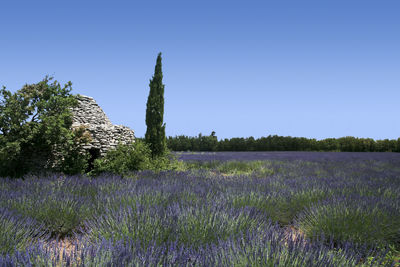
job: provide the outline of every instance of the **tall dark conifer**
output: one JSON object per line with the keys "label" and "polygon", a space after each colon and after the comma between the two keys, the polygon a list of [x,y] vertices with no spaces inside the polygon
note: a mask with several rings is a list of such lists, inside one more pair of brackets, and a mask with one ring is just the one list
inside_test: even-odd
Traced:
{"label": "tall dark conifer", "polygon": [[150,81],[150,90],[147,102],[146,113],[146,122],[147,128],[145,136],[146,143],[148,143],[150,147],[153,157],[162,156],[166,151],[165,123],[163,123],[164,105],[164,84],[162,84],[162,80],[163,76],[162,71],[162,63],[161,52],[158,55],[153,78]]}

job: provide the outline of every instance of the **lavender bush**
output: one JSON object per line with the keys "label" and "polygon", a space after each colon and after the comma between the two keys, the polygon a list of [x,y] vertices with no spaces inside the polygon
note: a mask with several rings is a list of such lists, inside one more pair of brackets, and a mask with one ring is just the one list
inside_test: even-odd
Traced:
{"label": "lavender bush", "polygon": [[371,247],[378,245],[384,246],[395,245],[400,239],[400,208],[396,202],[388,201],[386,197],[368,196],[353,195],[346,197],[340,197],[330,198],[307,209],[300,213],[297,219],[298,226],[308,237],[319,237],[323,232],[326,237],[331,237],[339,241],[350,241],[358,243],[364,243]]}
{"label": "lavender bush", "polygon": [[0,254],[13,254],[17,250],[22,250],[26,248],[34,239],[46,238],[45,233],[43,226],[34,220],[28,217],[23,217],[8,210],[8,209],[0,207]]}

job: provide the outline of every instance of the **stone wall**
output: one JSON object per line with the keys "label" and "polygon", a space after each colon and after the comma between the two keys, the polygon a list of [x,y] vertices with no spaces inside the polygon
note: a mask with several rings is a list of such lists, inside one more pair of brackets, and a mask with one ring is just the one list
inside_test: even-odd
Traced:
{"label": "stone wall", "polygon": [[124,144],[134,142],[135,137],[134,135],[134,131],[128,127],[120,125],[113,125],[107,116],[93,98],[88,96],[78,95],[78,99],[79,105],[75,108],[72,109],[73,113],[73,123],[72,128],[76,127],[85,126],[92,136],[92,142],[84,147],[86,150],[95,149],[99,151],[101,156],[105,154],[108,150],[117,146],[119,142]]}

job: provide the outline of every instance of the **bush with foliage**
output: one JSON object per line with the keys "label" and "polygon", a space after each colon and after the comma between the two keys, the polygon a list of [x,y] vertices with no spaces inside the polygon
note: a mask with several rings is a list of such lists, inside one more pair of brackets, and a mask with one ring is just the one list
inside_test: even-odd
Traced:
{"label": "bush with foliage", "polygon": [[97,175],[103,172],[118,174],[122,175],[128,172],[141,170],[150,168],[150,164],[151,152],[147,144],[137,139],[136,142],[129,144],[124,145],[120,143],[115,149],[109,150],[105,156],[94,161],[94,167],[90,174]]}
{"label": "bush with foliage", "polygon": [[77,100],[71,93],[71,81],[62,87],[58,81],[50,81],[54,78],[46,76],[41,82],[25,86],[13,94],[4,87],[0,91],[0,177],[19,177],[31,172],[40,172],[48,170],[64,172],[68,174],[82,173],[85,169],[87,159],[85,153],[78,153],[82,145],[88,141],[83,130],[72,130],[72,117],[71,108],[77,104]]}
{"label": "bush with foliage", "polygon": [[152,157],[149,145],[140,139],[136,139],[134,143],[128,144],[119,144],[116,149],[109,150],[105,156],[94,161],[94,169],[88,174],[93,175],[98,175],[102,173],[109,173],[121,175],[125,175],[134,171],[147,170],[159,171],[164,170],[179,169],[181,164],[169,153],[164,153],[164,155],[156,157]]}

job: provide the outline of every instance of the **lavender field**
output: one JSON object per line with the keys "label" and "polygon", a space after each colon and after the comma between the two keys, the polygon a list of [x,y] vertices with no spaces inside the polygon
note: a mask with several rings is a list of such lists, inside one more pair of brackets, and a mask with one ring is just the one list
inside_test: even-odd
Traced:
{"label": "lavender field", "polygon": [[238,160],[242,161],[257,160],[290,160],[313,161],[362,161],[369,160],[399,163],[400,161],[400,153],[384,152],[301,152],[295,151],[279,152],[273,151],[275,152],[262,151],[264,152],[175,152],[175,155],[180,159],[186,161],[194,160],[199,161],[211,161],[216,160],[221,161]]}
{"label": "lavender field", "polygon": [[23,179],[0,179],[0,266],[399,266],[400,251],[400,154],[387,153],[249,152],[243,153],[209,152],[205,153],[176,153],[177,157],[183,161],[180,170],[156,173],[148,171],[138,172],[126,177],[107,175],[95,177],[53,175],[38,177],[30,176]]}

